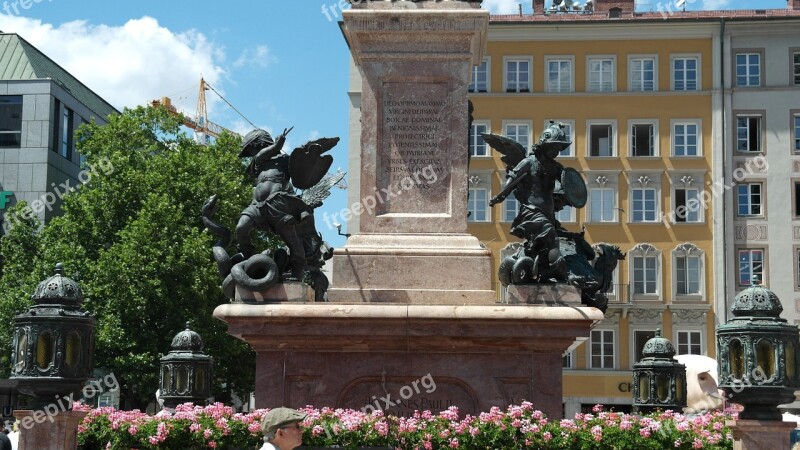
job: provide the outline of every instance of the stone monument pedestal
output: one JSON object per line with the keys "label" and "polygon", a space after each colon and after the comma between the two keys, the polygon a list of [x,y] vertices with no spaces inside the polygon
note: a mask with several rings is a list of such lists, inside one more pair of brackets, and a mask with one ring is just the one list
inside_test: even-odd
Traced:
{"label": "stone monument pedestal", "polygon": [[734,439],[733,450],[790,450],[790,434],[797,426],[795,422],[770,421],[748,420],[737,420],[725,423],[731,428]]}
{"label": "stone monument pedestal", "polygon": [[257,351],[256,407],[305,406],[351,408],[368,412],[382,410],[387,414],[410,415],[416,410],[440,411],[454,405],[463,413],[477,414],[494,406],[502,407],[528,400],[552,418],[562,418],[562,354],[588,338],[591,327],[604,317],[596,308],[507,305],[482,306],[367,304],[249,304],[233,303],[219,306],[213,315],[228,323],[228,332],[249,343]]}
{"label": "stone monument pedestal", "polygon": [[56,415],[48,416],[42,411],[16,410],[13,415],[20,420],[18,450],[73,450],[77,448],[77,437],[78,425],[88,413],[80,411],[59,411]]}

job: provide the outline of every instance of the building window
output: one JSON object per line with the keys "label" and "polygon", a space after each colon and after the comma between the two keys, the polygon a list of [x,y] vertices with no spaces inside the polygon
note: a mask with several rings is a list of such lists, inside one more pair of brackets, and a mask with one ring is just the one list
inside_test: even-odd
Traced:
{"label": "building window", "polygon": [[793,122],[794,144],[794,153],[800,153],[800,114],[795,114],[793,117]]}
{"label": "building window", "polygon": [[592,330],[591,334],[590,357],[591,361],[590,365],[592,369],[615,369],[615,342],[613,330]]}
{"label": "building window", "polygon": [[677,354],[680,355],[690,354],[695,355],[703,355],[702,342],[702,333],[699,331],[677,331]]}
{"label": "building window", "polygon": [[489,156],[489,148],[480,134],[488,133],[489,128],[488,123],[474,122],[470,130],[469,143],[469,152],[470,156],[475,156],[480,157],[485,156]]}
{"label": "building window", "polygon": [[742,286],[751,286],[753,279],[755,276],[759,284],[763,283],[763,275],[764,251],[760,249],[742,249],[738,251],[739,271],[738,283]]}
{"label": "building window", "polygon": [[702,211],[701,204],[700,189],[694,188],[676,188],[674,196],[674,207],[673,214],[674,218],[673,223],[698,223],[702,222]]}
{"label": "building window", "polygon": [[[574,127],[574,120],[553,120],[558,123],[562,123],[564,126],[563,130],[566,137],[573,144],[561,151],[559,155],[561,157],[571,157],[575,156],[574,151],[574,137],[573,133]],[[545,127],[549,126],[549,121],[546,120]]]}
{"label": "building window", "polygon": [[573,90],[572,81],[572,60],[570,59],[546,58],[547,76],[547,92],[570,92]]}
{"label": "building window", "polygon": [[504,200],[503,222],[513,222],[518,214],[519,210],[519,203],[513,194]]}
{"label": "building window", "polygon": [[651,57],[641,58],[643,57],[638,57],[629,59],[629,67],[630,71],[629,86],[629,91],[655,91],[657,86],[656,75],[656,59]]}
{"label": "building window", "polygon": [[631,123],[630,128],[630,156],[636,157],[639,156],[657,156],[656,147],[657,138],[656,133],[656,122],[648,123]]}
{"label": "building window", "polygon": [[738,216],[762,216],[762,183],[746,183],[737,185],[737,210]]}
{"label": "building window", "polygon": [[695,122],[673,122],[673,134],[672,138],[673,148],[673,155],[677,157],[690,156],[700,156],[699,145],[699,125]]}
{"label": "building window", "polygon": [[589,124],[589,157],[609,157],[614,156],[614,129],[613,124],[605,123]]}
{"label": "building window", "polygon": [[593,188],[589,190],[590,203],[589,218],[589,222],[615,222],[615,190],[612,188]]}
{"label": "building window", "polygon": [[531,127],[530,124],[515,122],[509,122],[504,124],[504,135],[509,138],[519,143],[524,149],[528,150],[530,147],[530,131]]}
{"label": "building window", "polygon": [[74,116],[72,111],[65,106],[62,110],[62,118],[60,130],[61,134],[61,140],[58,153],[66,159],[71,160],[73,147],[73,122]]}
{"label": "building window", "polygon": [[481,63],[481,64],[473,68],[472,73],[472,81],[468,89],[470,93],[485,93],[489,91],[489,61],[486,57]]}
{"label": "building window", "polygon": [[506,69],[506,92],[530,92],[531,80],[531,69],[532,63],[530,58],[522,58],[518,59],[514,58],[510,58],[505,61]]}
{"label": "building window", "polygon": [[793,81],[794,85],[800,85],[800,52],[793,52]]}
{"label": "building window", "polygon": [[737,151],[748,152],[758,152],[762,150],[762,117],[750,115],[737,115],[737,134],[736,138],[737,146]]}
{"label": "building window", "polygon": [[469,212],[468,220],[472,222],[487,222],[489,219],[488,208],[488,190],[481,188],[469,188],[468,209],[468,214]]}
{"label": "building window", "polygon": [[699,256],[676,256],[675,261],[676,283],[676,295],[698,295],[702,294],[701,290],[700,275],[701,261]]}
{"label": "building window", "polygon": [[794,183],[794,217],[796,218],[800,217],[800,182],[796,181]]}
{"label": "building window", "polygon": [[631,360],[635,363],[639,362],[643,357],[643,352],[645,344],[651,339],[655,337],[655,331],[644,331],[636,330],[633,332],[634,336],[633,340],[634,342],[634,354]]}
{"label": "building window", "polygon": [[13,96],[0,96],[0,147],[21,147],[22,118],[22,107],[23,99],[21,95],[15,95]]}
{"label": "building window", "polygon": [[761,53],[737,53],[735,56],[736,80],[736,86],[743,87],[758,87],[761,83]]}
{"label": "building window", "polygon": [[594,92],[610,92],[615,90],[614,75],[614,58],[588,58],[588,80],[587,91]]}
{"label": "building window", "polygon": [[658,220],[658,213],[657,188],[632,188],[632,222],[654,222]]}
{"label": "building window", "polygon": [[694,91],[699,90],[698,75],[699,62],[697,57],[677,57],[672,59],[673,85],[673,89],[676,91]]}
{"label": "building window", "polygon": [[657,294],[657,257],[653,256],[637,256],[633,258],[633,276],[634,294]]}
{"label": "building window", "polygon": [[563,354],[562,363],[562,368],[565,369],[572,369],[573,367],[573,356],[574,351],[568,351]]}
{"label": "building window", "polygon": [[575,210],[573,207],[566,205],[562,210],[555,212],[555,219],[562,223],[571,223],[576,222],[575,215]]}

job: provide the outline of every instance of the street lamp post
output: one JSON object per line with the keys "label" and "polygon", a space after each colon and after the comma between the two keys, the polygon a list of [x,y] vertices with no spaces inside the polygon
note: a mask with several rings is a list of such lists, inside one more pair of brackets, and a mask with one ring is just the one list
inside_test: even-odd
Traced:
{"label": "street lamp post", "polygon": [[95,319],[80,307],[83,300],[81,287],[77,282],[63,275],[63,267],[59,262],[55,269],[55,274],[38,285],[31,299],[36,303],[27,311],[15,317],[15,330],[13,346],[11,380],[17,381],[19,392],[34,398],[33,406],[42,411],[22,410],[15,411],[15,416],[21,421],[20,449],[52,450],[66,448],[74,448],[78,424],[86,412],[70,411],[72,400],[80,398],[80,392],[86,382],[92,376],[95,339]]}
{"label": "street lamp post", "polygon": [[191,330],[187,321],[185,330],[180,332],[173,338],[170,352],[160,359],[160,388],[165,407],[174,409],[177,405],[188,402],[196,403],[203,403],[211,394],[211,377],[213,365],[213,359],[203,352],[204,343],[199,334]]}
{"label": "street lamp post", "polygon": [[661,330],[657,329],[655,336],[646,342],[643,349],[643,358],[633,366],[633,410],[642,413],[649,413],[658,409],[682,411],[686,404],[686,373],[685,366],[674,359],[675,351],[673,344],[667,339],[661,336]]}

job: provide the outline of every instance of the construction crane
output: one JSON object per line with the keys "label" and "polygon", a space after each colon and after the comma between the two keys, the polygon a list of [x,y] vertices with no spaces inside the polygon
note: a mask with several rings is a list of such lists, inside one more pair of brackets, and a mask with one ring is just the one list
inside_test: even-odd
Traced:
{"label": "construction crane", "polygon": [[[232,108],[241,115],[241,113],[223,97],[201,77],[196,114],[192,115],[180,109],[174,105],[169,97],[163,97],[159,100],[154,100],[149,104],[153,107],[164,106],[171,114],[183,117],[183,124],[187,127],[195,130],[195,140],[202,145],[207,145],[211,137],[217,138],[224,131],[234,135],[239,136],[239,134],[208,120],[205,91],[211,90],[215,93]],[[248,119],[242,116],[247,121],[256,128]]]}

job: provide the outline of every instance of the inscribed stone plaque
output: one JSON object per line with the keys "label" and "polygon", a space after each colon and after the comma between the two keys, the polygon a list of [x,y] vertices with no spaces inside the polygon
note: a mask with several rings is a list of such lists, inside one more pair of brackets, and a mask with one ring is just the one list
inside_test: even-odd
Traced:
{"label": "inscribed stone plaque", "polygon": [[338,406],[357,410],[369,413],[380,410],[386,414],[404,417],[410,417],[417,411],[429,410],[435,414],[452,406],[457,406],[462,414],[475,414],[479,413],[477,399],[473,398],[469,388],[463,381],[450,377],[439,377],[435,379],[428,375],[420,378],[385,377],[386,379],[366,377],[355,383],[340,394]]}
{"label": "inscribed stone plaque", "polygon": [[427,79],[410,81],[383,81],[379,103],[379,156],[377,160],[377,190],[383,201],[378,206],[377,215],[413,215],[418,216],[450,214],[450,183],[451,159],[448,154],[449,144],[449,108],[447,101],[450,89],[447,80]]}

